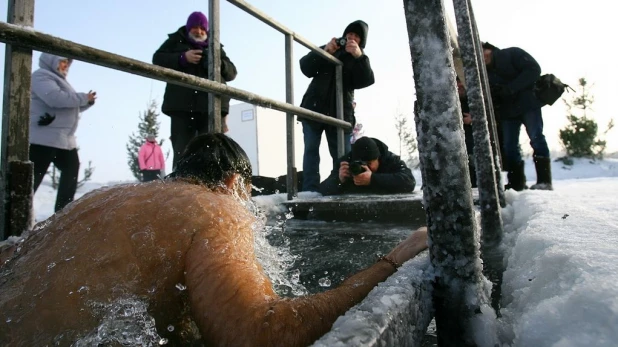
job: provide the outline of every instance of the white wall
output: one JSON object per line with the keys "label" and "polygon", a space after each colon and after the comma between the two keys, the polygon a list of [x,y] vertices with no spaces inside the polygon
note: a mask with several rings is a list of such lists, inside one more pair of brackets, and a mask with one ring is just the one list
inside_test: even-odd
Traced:
{"label": "white wall", "polygon": [[[228,135],[240,144],[249,157],[253,168],[253,175],[276,177],[287,173],[286,130],[285,124],[286,120],[285,113],[267,108],[259,107],[246,103],[240,103],[231,106],[227,121],[229,129]],[[296,119],[295,124],[295,165],[298,171],[302,171],[304,146],[302,124]],[[323,135],[320,150],[321,161],[320,165],[321,181],[329,175],[332,168],[332,160],[329,153],[325,135]],[[254,118],[249,120],[250,110],[254,110]],[[243,114],[246,120],[242,122]]]}
{"label": "white wall", "polygon": [[227,117],[227,121],[229,132],[226,134],[237,142],[246,152],[251,162],[253,171],[252,175],[257,175],[259,166],[258,158],[257,131],[257,118],[256,106],[248,103],[240,103],[242,104],[231,105],[229,113]]}

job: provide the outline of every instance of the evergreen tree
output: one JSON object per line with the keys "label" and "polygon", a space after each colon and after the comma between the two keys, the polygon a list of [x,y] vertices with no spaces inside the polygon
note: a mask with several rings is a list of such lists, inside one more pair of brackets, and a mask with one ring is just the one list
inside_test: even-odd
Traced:
{"label": "evergreen tree", "polygon": [[395,125],[399,141],[399,152],[401,157],[410,168],[416,168],[419,166],[418,151],[416,138],[409,125],[408,121],[410,117],[407,116],[401,112],[397,112],[395,116]]}
{"label": "evergreen tree", "polygon": [[[606,148],[606,141],[598,138],[598,127],[597,123],[590,115],[594,101],[594,98],[590,91],[590,88],[585,78],[580,78],[578,82],[578,90],[571,100],[563,99],[568,111],[567,117],[569,124],[559,132],[559,138],[566,151],[567,157],[574,157],[601,158]],[[612,118],[603,134],[604,136],[614,127]]]}
{"label": "evergreen tree", "polygon": [[[158,108],[157,102],[152,99],[149,103],[145,112],[140,114],[138,126],[138,130],[129,136],[129,140],[126,146],[128,158],[128,164],[131,171],[135,178],[142,182],[142,175],[139,166],[138,157],[139,149],[143,144],[148,134],[152,134],[158,138],[160,124],[158,120],[159,113],[157,112]],[[159,145],[163,144],[164,140],[160,139]]]}

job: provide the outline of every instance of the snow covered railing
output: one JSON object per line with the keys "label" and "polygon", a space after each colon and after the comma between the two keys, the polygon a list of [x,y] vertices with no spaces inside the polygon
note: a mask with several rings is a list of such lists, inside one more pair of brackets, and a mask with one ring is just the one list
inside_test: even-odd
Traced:
{"label": "snow covered railing", "polygon": [[[0,209],[0,241],[11,235],[19,235],[30,227],[23,222],[31,219],[32,211],[23,209],[26,199],[31,206],[31,193],[18,191],[18,182],[28,181],[25,186],[32,186],[32,178],[27,173],[32,167],[20,169],[25,176],[10,175],[11,163],[28,163],[28,141],[30,80],[33,50],[64,56],[101,66],[197,90],[210,93],[208,131],[221,131],[220,117],[214,117],[220,112],[220,96],[224,95],[256,105],[281,111],[287,114],[287,126],[288,200],[296,194],[296,173],[294,153],[294,116],[301,117],[338,127],[338,151],[341,156],[344,151],[344,129],[351,130],[353,125],[343,120],[342,64],[339,60],[241,0],[228,1],[285,34],[286,76],[286,102],[279,101],[220,83],[219,48],[219,0],[209,0],[210,20],[209,80],[147,63],[80,44],[34,30],[33,26],[34,0],[10,0],[8,8],[8,22],[0,22],[0,41],[7,44],[1,151],[2,155],[0,175],[3,205]],[[334,64],[336,72],[337,119],[293,105],[293,61],[292,48],[295,40]],[[12,215],[17,219],[9,221]]]}

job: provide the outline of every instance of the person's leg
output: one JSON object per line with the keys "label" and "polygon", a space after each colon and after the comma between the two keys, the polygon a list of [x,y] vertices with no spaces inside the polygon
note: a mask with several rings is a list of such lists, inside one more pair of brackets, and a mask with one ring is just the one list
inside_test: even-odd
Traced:
{"label": "person's leg", "polygon": [[549,149],[543,132],[543,122],[541,109],[536,109],[526,113],[523,120],[526,131],[530,140],[530,144],[533,150],[534,162],[537,175],[537,183],[531,187],[531,189],[552,190],[551,162]]}
{"label": "person's leg", "polygon": [[29,160],[33,163],[34,167],[34,192],[36,192],[44,177],[54,156],[55,148],[40,145],[32,144],[31,143],[29,151]]}
{"label": "person's leg", "polygon": [[[338,128],[334,126],[325,125],[325,132],[329,149],[330,154],[333,162],[333,170],[337,170],[340,168],[337,166],[339,157],[338,153],[337,138],[337,132]],[[347,131],[344,131],[344,155],[351,151],[351,141],[350,143],[351,132]]]}
{"label": "person's leg", "polygon": [[79,170],[80,164],[77,149],[69,150],[56,149],[56,156],[53,160],[54,165],[61,171],[55,208],[55,212],[59,211],[73,200],[77,187]]}
{"label": "person's leg", "polygon": [[513,189],[517,191],[520,191],[527,188],[525,184],[526,180],[524,172],[524,163],[521,156],[521,152],[519,144],[519,138],[522,121],[520,118],[510,118],[508,119],[503,119],[501,122],[503,137],[503,153],[505,166],[504,170],[507,171],[507,176],[508,182],[505,189]]}
{"label": "person's leg", "polygon": [[177,162],[191,139],[195,136],[196,130],[193,124],[193,119],[189,115],[181,114],[171,116],[171,135],[170,139],[173,147],[173,168],[175,169]]}
{"label": "person's leg", "polygon": [[320,162],[320,154],[319,152],[323,128],[321,124],[319,123],[308,120],[303,120],[302,122],[304,143],[303,168],[303,182],[302,191],[313,191],[317,192],[319,190],[320,178],[319,166]]}
{"label": "person's leg", "polygon": [[143,175],[143,182],[147,182],[151,181],[156,180],[158,179],[160,174],[160,170],[144,170],[142,171]]}

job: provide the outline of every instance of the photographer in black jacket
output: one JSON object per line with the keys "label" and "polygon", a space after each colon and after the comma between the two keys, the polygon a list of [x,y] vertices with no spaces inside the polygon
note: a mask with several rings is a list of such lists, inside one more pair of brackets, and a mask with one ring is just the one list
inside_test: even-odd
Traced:
{"label": "photographer in black jacket", "polygon": [[[364,50],[367,41],[368,24],[361,20],[357,20],[346,27],[341,38],[332,38],[322,49],[331,54],[342,62],[343,107],[344,115],[344,120],[355,125],[355,120],[353,103],[354,97],[354,90],[368,87],[374,83],[374,76],[369,59]],[[301,107],[336,118],[336,84],[335,65],[314,52],[310,52],[300,60],[300,68],[304,75],[312,79],[302,100]],[[319,150],[323,131],[326,135],[329,150],[333,163],[333,170],[337,169],[337,127],[305,119],[302,119],[304,142],[303,171],[304,175],[302,191],[315,191],[319,190],[320,176],[319,170],[320,156]],[[352,129],[344,131],[345,154],[350,151],[350,137]]]}
{"label": "photographer in black jacket", "polygon": [[[168,38],[154,54],[153,59],[153,64],[172,69],[203,78],[208,78],[208,19],[202,12],[193,12],[188,18],[186,25],[179,28],[176,32],[169,34]],[[162,108],[162,112],[171,117],[171,140],[174,152],[173,164],[174,168],[178,159],[191,139],[199,134],[207,132],[209,102],[208,101],[208,93],[168,83],[166,87]],[[220,62],[222,83],[235,79],[237,72],[236,67],[227,56],[221,44]],[[226,117],[229,111],[230,97],[222,96],[221,103],[222,131],[227,132]]]}
{"label": "photographer in black jacket", "polygon": [[351,147],[350,153],[342,157],[339,162],[338,170],[333,170],[328,178],[320,184],[320,194],[325,195],[333,195],[354,193],[361,194],[373,193],[382,194],[408,193],[414,190],[416,182],[411,171],[400,157],[389,151],[387,146],[382,142],[374,138],[360,137]]}

